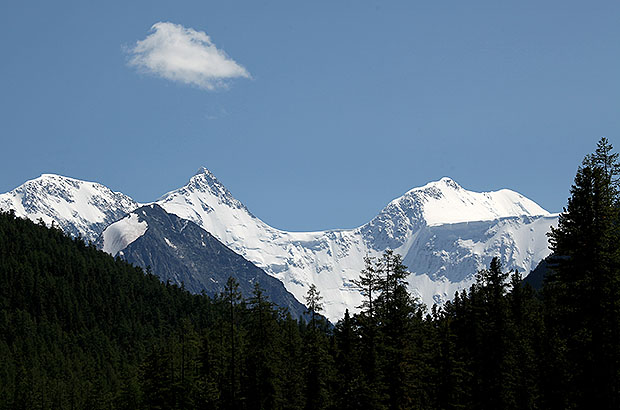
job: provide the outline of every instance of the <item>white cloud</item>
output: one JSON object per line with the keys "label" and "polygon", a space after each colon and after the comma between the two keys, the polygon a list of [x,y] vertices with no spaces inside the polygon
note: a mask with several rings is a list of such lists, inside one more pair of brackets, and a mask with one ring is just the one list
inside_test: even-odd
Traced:
{"label": "white cloud", "polygon": [[131,55],[129,65],[136,67],[140,70],[174,81],[197,86],[204,89],[211,90],[226,85],[226,80],[239,77],[250,78],[250,74],[247,70],[232,59],[222,50],[217,49],[205,32],[199,31],[168,22],[158,22],[151,27],[151,33],[144,40],[138,41],[135,46],[128,51]]}

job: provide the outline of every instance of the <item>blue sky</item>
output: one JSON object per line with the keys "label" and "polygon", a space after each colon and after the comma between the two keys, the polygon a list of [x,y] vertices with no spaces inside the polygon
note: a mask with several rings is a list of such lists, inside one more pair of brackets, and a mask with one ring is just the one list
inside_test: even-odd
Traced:
{"label": "blue sky", "polygon": [[[201,165],[210,169],[254,214],[279,229],[302,230],[355,227],[368,221],[388,202],[411,188],[448,175],[469,190],[515,189],[553,212],[562,210],[578,164],[604,134],[620,149],[620,2],[521,1],[517,2],[252,1],[102,2],[38,2],[6,0],[0,4],[0,176],[1,193],[43,173],[55,173],[100,182],[139,201],[149,201],[184,184]],[[134,60],[137,43],[154,34],[166,35],[176,26],[182,34],[204,32],[210,39],[211,51],[229,65],[215,76],[208,72],[191,73],[151,59]],[[166,29],[150,29],[154,24],[170,22]]]}

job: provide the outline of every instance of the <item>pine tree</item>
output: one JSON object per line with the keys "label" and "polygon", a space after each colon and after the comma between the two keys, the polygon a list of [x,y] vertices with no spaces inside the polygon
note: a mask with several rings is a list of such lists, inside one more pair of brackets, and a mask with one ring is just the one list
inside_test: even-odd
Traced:
{"label": "pine tree", "polygon": [[358,307],[361,309],[361,314],[365,315],[371,322],[374,320],[375,314],[375,301],[379,294],[380,280],[379,274],[380,272],[380,266],[375,264],[375,258],[367,256],[364,259],[365,268],[360,273],[360,277],[352,281],[354,285],[361,294],[363,298],[362,305]]}
{"label": "pine tree", "polygon": [[550,355],[554,360],[550,367],[554,379],[558,380],[558,384],[551,387],[548,403],[565,400],[564,407],[617,408],[620,404],[620,379],[619,375],[620,355],[620,301],[618,207],[618,178],[619,174],[618,155],[606,139],[602,137],[594,154],[588,155],[578,169],[567,206],[559,218],[558,227],[553,228],[549,236],[552,250],[558,257],[558,262],[545,282],[544,289],[546,297],[547,321],[554,345]]}
{"label": "pine tree", "polygon": [[502,272],[499,258],[495,257],[491,261],[489,269],[479,271],[476,276],[476,281],[471,290],[470,297],[475,333],[476,347],[474,357],[474,370],[476,384],[474,386],[474,403],[479,403],[481,408],[488,409],[507,408],[511,398],[507,397],[510,391],[508,375],[510,370],[506,368],[507,348],[507,306],[505,296],[509,273]]}
{"label": "pine tree", "polygon": [[227,282],[222,295],[228,310],[228,339],[230,351],[228,367],[228,385],[225,391],[226,395],[224,399],[226,409],[227,408],[235,409],[240,407],[241,397],[239,396],[240,388],[240,381],[241,373],[240,368],[239,335],[237,321],[238,312],[237,314],[238,307],[242,300],[242,296],[239,290],[239,283],[232,275]]}
{"label": "pine tree", "polygon": [[140,404],[142,401],[142,394],[139,381],[137,375],[127,372],[122,375],[122,380],[120,392],[117,399],[116,408],[120,410],[131,410],[139,408]]}
{"label": "pine tree", "polygon": [[336,407],[340,409],[361,409],[368,406],[367,397],[367,392],[369,387],[362,371],[361,363],[368,358],[361,352],[361,340],[359,337],[355,323],[355,319],[351,317],[347,308],[344,318],[337,323],[334,330],[334,338],[336,346],[336,365],[338,373],[338,382],[336,386]]}
{"label": "pine tree", "polygon": [[203,410],[219,408],[221,403],[222,389],[222,380],[225,372],[223,368],[221,359],[224,355],[224,350],[220,348],[219,344],[215,342],[216,338],[215,333],[207,330],[206,329],[201,339],[199,354],[199,369],[200,377],[198,383],[198,403],[197,408]]}
{"label": "pine tree", "polygon": [[470,384],[466,364],[461,355],[463,349],[459,345],[456,322],[463,319],[457,313],[461,304],[458,291],[453,301],[449,301],[440,309],[434,305],[432,312],[432,322],[435,328],[434,336],[435,340],[435,356],[432,361],[435,373],[431,379],[431,388],[433,392],[434,402],[430,408],[452,409],[465,408],[468,401],[467,388]]}
{"label": "pine tree", "polygon": [[323,310],[324,306],[322,301],[323,299],[320,293],[315,284],[311,284],[309,289],[305,297],[307,309],[306,313],[310,315],[310,324],[312,329],[316,329],[317,325],[317,315]]}
{"label": "pine tree", "polygon": [[540,403],[540,392],[541,372],[539,360],[543,340],[544,328],[542,318],[542,307],[531,286],[523,283],[520,273],[515,270],[510,276],[510,288],[508,296],[509,314],[510,319],[507,328],[508,352],[507,363],[509,371],[509,387],[511,388],[510,407],[518,409],[531,409],[538,408]]}
{"label": "pine tree", "polygon": [[309,327],[304,338],[304,361],[306,410],[313,410],[325,409],[329,407],[331,398],[329,388],[331,376],[331,363],[327,351],[327,342],[325,337],[318,326],[319,314],[323,309],[322,297],[314,284],[312,284],[309,289],[305,298],[307,308],[307,312],[311,318]]}
{"label": "pine tree", "polygon": [[170,355],[166,348],[157,347],[152,349],[150,353],[146,358],[142,368],[142,388],[145,407],[150,410],[154,410],[174,408],[175,404],[173,394],[173,379],[170,367],[171,361]]}
{"label": "pine tree", "polygon": [[305,401],[303,384],[304,382],[304,370],[301,364],[303,361],[302,346],[303,348],[302,340],[299,329],[301,324],[295,320],[287,313],[281,325],[283,335],[282,342],[283,346],[282,359],[282,394],[285,399],[282,409],[293,410],[302,410]]}
{"label": "pine tree", "polygon": [[382,268],[380,263],[375,257],[364,257],[365,268],[360,272],[360,277],[352,282],[363,297],[360,313],[355,317],[359,327],[361,355],[363,359],[360,366],[363,378],[360,382],[364,387],[360,392],[360,400],[364,408],[375,409],[381,407],[381,396],[383,388],[377,354],[378,333],[377,314],[377,300],[380,293]]}
{"label": "pine tree", "polygon": [[275,309],[274,304],[269,300],[257,281],[254,287],[252,296],[249,300],[249,318],[247,339],[248,343],[248,349],[246,357],[246,379],[245,386],[248,408],[253,409],[278,409],[282,407],[283,398],[281,391],[282,380],[278,377],[282,366],[280,359],[282,355],[281,339],[278,330],[278,313]]}
{"label": "pine tree", "polygon": [[423,309],[421,305],[414,300],[408,292],[406,279],[409,274],[406,267],[402,264],[401,256],[387,249],[380,260],[379,265],[380,276],[379,285],[381,292],[377,299],[377,316],[378,332],[380,341],[378,347],[378,363],[383,377],[384,393],[387,399],[386,403],[388,407],[392,409],[416,407],[420,405],[421,380],[419,376],[421,351],[415,342],[419,342],[418,332],[421,325]]}

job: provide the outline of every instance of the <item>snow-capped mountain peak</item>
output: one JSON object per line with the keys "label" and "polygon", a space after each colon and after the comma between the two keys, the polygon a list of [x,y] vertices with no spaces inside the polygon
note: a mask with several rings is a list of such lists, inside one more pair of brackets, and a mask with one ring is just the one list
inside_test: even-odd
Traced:
{"label": "snow-capped mountain peak", "polygon": [[[182,187],[168,193],[155,203],[169,213],[194,222],[227,246],[281,281],[301,301],[312,283],[318,287],[325,300],[325,313],[328,318],[338,320],[347,308],[354,311],[361,301],[360,295],[351,285],[351,281],[359,276],[365,255],[377,256],[389,248],[400,254],[412,273],[409,280],[410,290],[428,305],[450,299],[456,290],[468,288],[477,270],[487,267],[493,256],[499,256],[505,269],[515,269],[527,273],[549,254],[546,234],[557,221],[557,215],[551,214],[519,193],[506,189],[490,192],[471,192],[447,177],[410,190],[392,201],[369,222],[355,229],[312,232],[286,232],[270,226],[251,214],[209,170],[202,168]],[[139,206],[136,202],[99,184],[46,174],[0,196],[0,209],[15,209],[18,215],[57,223],[67,232],[93,240],[109,225],[121,219],[108,230],[102,244],[113,254],[146,235],[149,228],[136,213],[120,219]]]}
{"label": "snow-capped mountain peak", "polygon": [[18,216],[26,217],[34,221],[41,219],[47,224],[56,223],[65,231],[75,236],[81,235],[84,239],[94,241],[102,230],[108,225],[140,205],[129,197],[119,192],[114,192],[108,188],[96,182],[88,182],[54,174],[43,174],[39,177],[28,181],[11,191],[0,195],[0,209],[5,210],[13,209]]}
{"label": "snow-capped mountain peak", "polygon": [[537,216],[549,215],[549,212],[519,193],[506,189],[488,192],[474,192],[463,189],[458,183],[448,177],[443,177],[439,181],[431,182],[422,187],[412,189],[400,198],[395,199],[392,203],[403,203],[408,206],[411,200],[419,203],[424,221],[428,226],[450,223],[459,223],[473,221],[493,220],[501,218],[525,215],[530,216]]}
{"label": "snow-capped mountain peak", "polygon": [[213,199],[217,199],[217,203],[229,207],[243,210],[250,213],[241,202],[234,198],[225,186],[205,167],[200,167],[196,173],[190,179],[187,184],[180,188],[169,192],[156,201],[160,203],[179,202],[191,203],[197,205],[199,204],[203,211],[208,213],[213,211]]}
{"label": "snow-capped mountain peak", "polygon": [[410,283],[411,289],[427,304],[444,301],[452,297],[454,291],[468,287],[478,269],[484,268],[494,256],[499,256],[506,268],[528,272],[549,253],[546,232],[557,219],[532,201],[513,191],[474,192],[466,190],[450,178],[446,177],[411,190],[390,202],[372,221],[356,229],[313,232],[286,232],[272,227],[255,217],[220,184],[211,173],[205,170],[194,176],[185,187],[167,194],[158,202],[166,211],[195,222],[228,246],[283,282],[289,291],[301,301],[311,283],[316,285],[324,296],[327,317],[335,319],[341,316],[346,308],[353,310],[360,304],[360,296],[351,286],[351,280],[356,278],[363,267],[363,259],[367,254],[377,255],[389,248],[400,254],[413,273]]}

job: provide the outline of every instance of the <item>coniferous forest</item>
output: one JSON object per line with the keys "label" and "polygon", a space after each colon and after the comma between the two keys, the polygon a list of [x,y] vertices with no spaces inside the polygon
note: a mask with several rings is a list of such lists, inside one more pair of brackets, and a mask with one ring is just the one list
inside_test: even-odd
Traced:
{"label": "coniferous forest", "polygon": [[251,296],[243,299],[233,276],[220,296],[195,295],[96,249],[79,238],[72,239],[57,229],[17,218],[11,213],[0,214],[0,409],[552,409],[620,409],[620,164],[609,142],[602,138],[593,154],[588,155],[578,169],[565,210],[549,236],[553,257],[541,290],[525,285],[519,272],[505,272],[496,257],[486,270],[477,271],[475,284],[441,307],[425,308],[406,291],[408,273],[399,256],[387,250],[380,258],[368,258],[355,284],[365,300],[358,314],[345,314],[333,327],[320,315],[324,301],[313,285],[304,301],[309,310],[304,318],[295,318],[272,304],[257,283]]}

